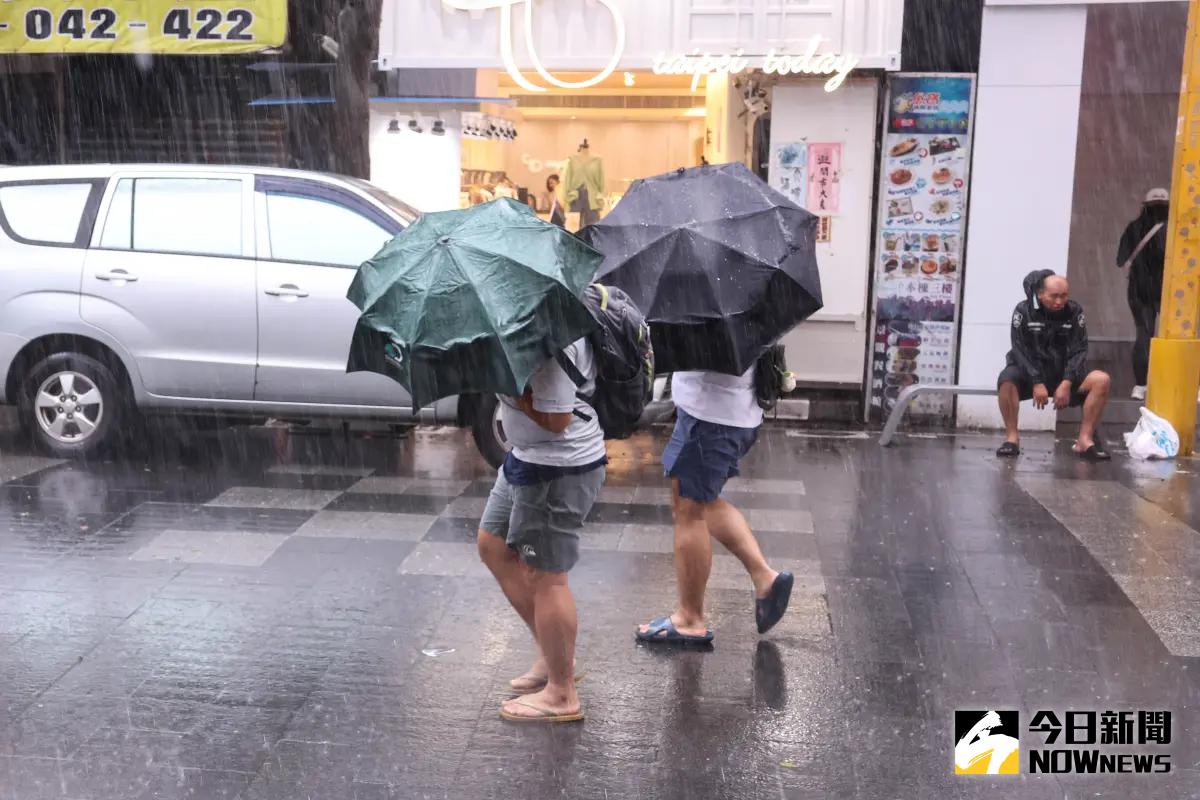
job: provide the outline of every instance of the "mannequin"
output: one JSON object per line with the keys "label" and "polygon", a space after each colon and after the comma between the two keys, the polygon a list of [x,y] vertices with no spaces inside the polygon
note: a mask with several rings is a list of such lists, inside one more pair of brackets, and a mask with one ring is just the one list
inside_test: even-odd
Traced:
{"label": "mannequin", "polygon": [[569,158],[564,172],[563,185],[568,205],[571,211],[580,213],[580,226],[585,226],[599,222],[605,184],[602,159],[591,154],[588,141],[586,137],[579,146],[577,153]]}

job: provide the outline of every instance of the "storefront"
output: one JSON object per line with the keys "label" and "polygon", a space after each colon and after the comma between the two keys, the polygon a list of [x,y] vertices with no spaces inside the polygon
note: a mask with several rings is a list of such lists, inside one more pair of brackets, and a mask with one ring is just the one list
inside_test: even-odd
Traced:
{"label": "storefront", "polygon": [[[466,71],[475,76],[471,87],[437,98],[415,97],[373,106],[372,180],[425,209],[457,207],[506,193],[530,202],[546,217],[564,206],[569,230],[601,217],[619,201],[632,180],[686,166],[742,160],[781,191],[822,218],[818,248],[825,309],[787,338],[789,363],[804,385],[862,391],[870,346],[870,288],[873,266],[879,108],[887,72],[899,69],[903,4],[897,0],[834,0],[816,5],[777,0],[738,0],[717,5],[689,0],[384,0],[379,68],[411,75]],[[555,194],[546,189],[551,174],[563,181]]]}

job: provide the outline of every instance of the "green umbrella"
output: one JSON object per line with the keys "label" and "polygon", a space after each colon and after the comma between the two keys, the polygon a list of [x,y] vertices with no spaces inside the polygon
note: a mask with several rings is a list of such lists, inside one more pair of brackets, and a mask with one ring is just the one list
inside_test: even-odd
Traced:
{"label": "green umbrella", "polygon": [[467,209],[425,214],[360,267],[347,296],[362,312],[351,343],[347,371],[373,371],[392,377],[410,391],[414,410],[447,396],[465,393],[522,394],[533,372],[547,359],[595,329],[596,323],[580,298],[603,257],[563,229],[540,220],[527,205],[505,198]]}

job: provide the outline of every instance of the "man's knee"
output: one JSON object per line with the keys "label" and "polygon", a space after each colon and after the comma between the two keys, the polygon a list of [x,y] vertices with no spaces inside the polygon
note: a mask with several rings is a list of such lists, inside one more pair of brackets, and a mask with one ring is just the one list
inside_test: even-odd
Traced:
{"label": "man's knee", "polygon": [[502,538],[480,528],[477,533],[477,547],[481,560],[490,567],[517,559],[516,555],[508,546],[506,541]]}
{"label": "man's knee", "polygon": [[1108,373],[1100,370],[1094,370],[1089,373],[1080,385],[1078,390],[1081,394],[1088,395],[1094,394],[1098,397],[1106,397],[1109,393],[1111,386],[1111,378]]}
{"label": "man's knee", "polygon": [[678,523],[684,524],[704,520],[707,507],[712,504],[698,501],[684,497],[676,493],[672,499],[672,512],[674,520]]}
{"label": "man's knee", "polygon": [[543,570],[522,562],[522,567],[531,588],[536,592],[556,587],[568,585],[568,573],[564,571],[551,571]]}

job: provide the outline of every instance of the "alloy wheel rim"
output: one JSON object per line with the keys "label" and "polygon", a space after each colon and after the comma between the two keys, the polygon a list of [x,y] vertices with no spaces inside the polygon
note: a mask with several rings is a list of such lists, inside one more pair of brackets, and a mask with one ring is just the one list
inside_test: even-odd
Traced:
{"label": "alloy wheel rim", "polygon": [[105,408],[103,396],[93,380],[76,371],[66,370],[54,374],[43,381],[35,395],[35,413],[39,426],[48,437],[59,444],[79,444],[94,435],[103,419]]}

